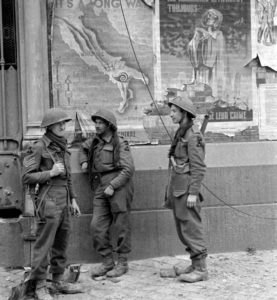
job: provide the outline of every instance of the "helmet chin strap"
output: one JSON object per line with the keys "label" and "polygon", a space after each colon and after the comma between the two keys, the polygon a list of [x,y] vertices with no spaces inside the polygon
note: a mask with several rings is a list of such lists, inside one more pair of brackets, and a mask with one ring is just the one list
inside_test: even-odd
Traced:
{"label": "helmet chin strap", "polygon": [[112,134],[117,131],[116,127],[111,123],[109,123],[109,128],[112,133]]}
{"label": "helmet chin strap", "polygon": [[107,127],[107,130],[101,134],[99,135],[103,138],[108,138],[113,135],[113,132],[110,127]]}
{"label": "helmet chin strap", "polygon": [[186,111],[183,111],[183,116],[179,123],[181,125],[187,125],[188,122],[187,113]]}

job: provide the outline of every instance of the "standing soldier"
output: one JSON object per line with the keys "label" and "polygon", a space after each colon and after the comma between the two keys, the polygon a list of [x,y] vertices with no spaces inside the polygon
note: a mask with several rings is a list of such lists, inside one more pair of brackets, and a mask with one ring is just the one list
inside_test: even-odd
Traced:
{"label": "standing soldier", "polygon": [[[93,237],[93,243],[94,247],[103,258],[103,263],[97,268],[92,271],[92,278],[99,276],[118,277],[122,275],[128,271],[128,265],[127,258],[128,254],[131,250],[131,239],[130,216],[130,207],[133,197],[133,184],[132,177],[134,173],[134,165],[130,149],[127,141],[117,134],[117,128],[116,119],[113,113],[105,109],[101,109],[91,116],[92,119],[95,124],[96,134],[81,145],[80,152],[80,160],[81,168],[85,173],[88,169],[90,183],[94,192],[93,205],[93,216],[91,226]],[[113,223],[116,229],[116,246],[113,250],[110,238],[110,228]],[[113,256],[113,251],[118,254],[118,262],[115,267]]]}
{"label": "standing soldier", "polygon": [[34,143],[31,153],[23,159],[23,183],[28,185],[31,190],[36,189],[37,195],[35,201],[36,215],[38,223],[37,232],[37,238],[34,247],[33,254],[32,267],[29,279],[36,281],[36,295],[38,300],[49,300],[53,299],[48,290],[46,284],[48,261],[48,254],[50,254],[50,271],[53,281],[51,289],[55,292],[66,293],[74,293],[79,292],[79,289],[63,281],[63,274],[65,270],[67,257],[66,252],[69,240],[70,228],[70,210],[73,215],[80,216],[80,211],[76,202],[71,180],[70,154],[67,148],[67,141],[65,138],[65,123],[71,120],[64,111],[56,108],[52,108],[47,111],[42,120],[41,127],[46,128],[46,132],[41,139]]}
{"label": "standing soldier", "polygon": [[171,110],[170,115],[174,124],[180,124],[176,133],[169,152],[170,164],[170,174],[169,185],[167,193],[167,207],[172,208],[176,225],[178,235],[182,243],[186,246],[191,258],[192,262],[191,266],[179,273],[179,280],[187,282],[194,282],[207,280],[208,276],[206,265],[207,250],[205,241],[203,235],[203,231],[201,215],[201,202],[203,199],[200,193],[200,189],[206,168],[204,161],[205,151],[205,147],[202,135],[196,125],[193,125],[193,119],[196,115],[195,108],[189,98],[185,97],[177,97],[168,102]]}

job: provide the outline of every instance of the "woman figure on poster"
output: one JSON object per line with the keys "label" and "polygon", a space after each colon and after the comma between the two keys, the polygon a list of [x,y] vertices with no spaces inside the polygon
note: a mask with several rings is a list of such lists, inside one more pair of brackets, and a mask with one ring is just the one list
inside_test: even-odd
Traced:
{"label": "woman figure on poster", "polygon": [[201,202],[204,200],[200,192],[201,183],[205,175],[206,167],[204,162],[205,150],[205,146],[202,134],[196,125],[194,125],[193,120],[196,116],[194,105],[187,96],[179,96],[169,101],[170,115],[174,124],[180,124],[176,133],[169,152],[170,166],[169,184],[167,189],[165,206],[173,210],[176,227],[179,238],[186,248],[191,258],[192,264],[185,269],[181,269],[175,266],[175,271],[180,281],[191,282],[203,281],[208,279],[208,273],[206,265],[207,249],[203,234],[202,220],[201,215]]}
{"label": "woman figure on poster", "polygon": [[275,44],[274,31],[274,18],[276,7],[277,1],[275,0],[257,0],[257,10],[256,8],[257,13],[259,26],[257,35],[257,39],[258,43],[262,43],[262,41],[264,45],[271,45]]}
{"label": "woman figure on poster", "polygon": [[193,38],[188,45],[188,51],[190,60],[193,67],[193,83],[204,83],[212,87],[213,95],[217,100],[221,98],[225,76],[225,71],[226,65],[224,57],[226,52],[225,47],[225,40],[222,32],[220,28],[223,20],[223,16],[221,12],[215,9],[210,9],[205,11],[201,19],[201,27],[196,27]]}

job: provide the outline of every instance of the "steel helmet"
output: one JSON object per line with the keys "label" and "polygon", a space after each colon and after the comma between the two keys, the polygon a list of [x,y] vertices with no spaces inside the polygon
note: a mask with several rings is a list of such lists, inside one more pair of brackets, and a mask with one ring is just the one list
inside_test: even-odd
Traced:
{"label": "steel helmet", "polygon": [[190,99],[186,96],[178,96],[169,101],[168,104],[171,108],[171,105],[174,105],[189,113],[194,117],[196,117],[196,111],[194,105]]}
{"label": "steel helmet", "polygon": [[95,122],[97,118],[100,118],[106,121],[112,125],[113,125],[114,129],[117,130],[117,124],[116,119],[114,115],[111,111],[105,109],[101,109],[96,112],[96,113],[91,116],[92,121]]}
{"label": "steel helmet", "polygon": [[42,128],[47,127],[56,123],[63,122],[63,121],[67,122],[71,120],[72,120],[67,114],[65,111],[59,108],[51,108],[47,110],[42,120],[41,126]]}

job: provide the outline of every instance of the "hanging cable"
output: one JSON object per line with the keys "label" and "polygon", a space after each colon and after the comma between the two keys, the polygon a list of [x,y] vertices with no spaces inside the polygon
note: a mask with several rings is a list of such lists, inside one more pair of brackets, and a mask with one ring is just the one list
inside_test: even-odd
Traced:
{"label": "hanging cable", "polygon": [[131,37],[127,23],[121,0],[120,1],[120,5],[123,18],[128,36],[133,53],[137,64],[140,72],[142,76],[144,83],[147,89],[153,103],[158,113],[158,115],[162,123],[164,128],[165,128],[166,132],[172,142],[172,138],[161,116],[160,112],[156,103],[153,97],[148,84],[146,80],[143,72],[136,54]]}
{"label": "hanging cable", "polygon": [[152,9],[155,4],[153,3],[156,1],[152,0],[142,0],[142,1],[148,8]]}
{"label": "hanging cable", "polygon": [[[120,0],[120,6],[122,14],[126,29],[129,39],[134,56],[138,66],[140,72],[143,78],[144,83],[147,88],[148,92],[161,120],[164,127],[172,142],[172,138],[162,118],[159,110],[150,90],[149,86],[145,79],[145,77],[143,73],[138,59],[134,48],[129,29],[122,4],[122,0]],[[235,207],[234,207],[223,200],[219,197],[213,192],[203,183],[202,184],[202,185],[212,196],[225,205],[231,209],[241,214],[246,215],[249,217],[267,220],[277,220],[277,218],[265,217],[263,217],[256,215],[249,214]]]}
{"label": "hanging cable", "polygon": [[240,210],[241,209],[235,208],[237,207],[232,206],[220,198],[212,191],[203,183],[202,182],[202,186],[215,198],[219,201],[221,202],[230,208],[242,214],[247,215],[247,216],[256,218],[261,219],[273,220],[277,220],[277,218],[269,217],[262,217],[257,215],[253,215]]}

